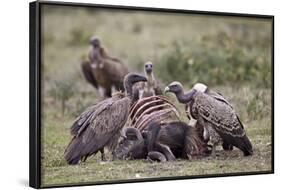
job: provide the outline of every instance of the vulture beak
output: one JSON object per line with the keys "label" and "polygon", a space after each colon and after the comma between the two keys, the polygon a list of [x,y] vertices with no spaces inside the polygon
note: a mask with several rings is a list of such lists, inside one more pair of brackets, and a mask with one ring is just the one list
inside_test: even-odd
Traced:
{"label": "vulture beak", "polygon": [[88,42],[95,48],[99,48],[100,46],[100,40],[96,37],[91,37],[90,41]]}
{"label": "vulture beak", "polygon": [[169,86],[168,85],[166,88],[165,86],[164,92],[165,94],[171,91],[170,90]]}
{"label": "vulture beak", "polygon": [[152,70],[152,66],[148,65],[147,66],[145,69],[146,73],[151,74]]}

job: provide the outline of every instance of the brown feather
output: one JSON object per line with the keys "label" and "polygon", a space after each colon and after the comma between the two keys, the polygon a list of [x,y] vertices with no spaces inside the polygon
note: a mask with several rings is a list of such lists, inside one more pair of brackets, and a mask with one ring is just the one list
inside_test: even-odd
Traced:
{"label": "brown feather", "polygon": [[202,119],[213,127],[223,140],[224,141],[237,147],[243,151],[246,156],[252,154],[252,147],[251,143],[246,135],[244,128],[239,118],[233,108],[229,104],[223,103],[215,98],[206,94],[199,92],[197,92],[194,98],[194,101],[192,106],[192,110],[193,114],[198,121]]}
{"label": "brown feather", "polygon": [[[97,85],[105,89],[105,93],[104,96],[111,96],[111,88],[114,87],[118,90],[120,90],[124,91],[123,82],[125,76],[129,71],[125,64],[118,59],[112,57],[108,55],[103,47],[98,47],[100,48],[92,48],[89,53],[88,58],[89,56],[90,68],[90,72],[92,76],[94,76]],[[84,77],[88,80],[86,76]]]}
{"label": "brown feather", "polygon": [[75,135],[72,140],[67,147],[64,154],[65,158],[69,164],[77,164],[79,160],[90,155],[94,154],[104,147],[108,147],[112,151],[117,142],[120,131],[125,124],[128,118],[131,100],[127,97],[121,94],[117,94],[111,98],[105,100],[93,106],[86,111],[75,121],[76,125],[73,125],[71,131]]}

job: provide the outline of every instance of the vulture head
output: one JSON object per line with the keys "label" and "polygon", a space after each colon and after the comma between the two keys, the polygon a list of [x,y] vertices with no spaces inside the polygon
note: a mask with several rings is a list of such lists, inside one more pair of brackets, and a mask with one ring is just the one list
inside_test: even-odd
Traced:
{"label": "vulture head", "polygon": [[92,38],[91,36],[89,43],[95,48],[100,48],[100,43],[101,45],[99,38],[98,38],[94,36]]}
{"label": "vulture head", "polygon": [[124,85],[125,91],[127,95],[132,96],[133,86],[135,83],[143,81],[144,82],[148,81],[147,80],[147,78],[141,75],[133,73],[131,73],[127,74],[124,78]]}
{"label": "vulture head", "polygon": [[197,90],[193,88],[185,94],[184,93],[183,87],[181,83],[176,81],[173,82],[166,87],[164,91],[165,93],[170,92],[175,94],[177,98],[180,103],[189,103],[192,99],[194,95],[197,91]]}
{"label": "vulture head", "polygon": [[152,73],[153,67],[153,66],[152,62],[149,61],[145,63],[145,71],[148,75]]}
{"label": "vulture head", "polygon": [[166,87],[164,91],[166,93],[171,92],[177,94],[182,92],[183,94],[183,87],[181,83],[179,82],[175,81],[173,82]]}

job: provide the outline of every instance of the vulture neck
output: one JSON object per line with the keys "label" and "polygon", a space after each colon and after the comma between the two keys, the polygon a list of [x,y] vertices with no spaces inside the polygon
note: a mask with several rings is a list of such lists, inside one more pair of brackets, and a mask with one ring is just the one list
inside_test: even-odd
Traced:
{"label": "vulture neck", "polygon": [[197,91],[193,89],[189,91],[185,94],[184,93],[182,89],[180,92],[176,93],[177,98],[180,103],[188,103],[192,100],[194,95],[196,92]]}
{"label": "vulture neck", "polygon": [[147,73],[147,83],[148,89],[155,87],[154,86],[155,79],[153,73],[151,72],[152,73]]}
{"label": "vulture neck", "polygon": [[133,85],[131,84],[127,81],[127,83],[126,81],[124,85],[125,89],[125,95],[132,99],[133,93]]}

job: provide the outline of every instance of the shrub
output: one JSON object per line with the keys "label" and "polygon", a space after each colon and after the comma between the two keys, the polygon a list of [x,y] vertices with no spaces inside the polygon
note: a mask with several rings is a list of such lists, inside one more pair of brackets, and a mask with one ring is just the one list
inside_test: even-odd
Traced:
{"label": "shrub", "polygon": [[248,117],[252,120],[258,120],[264,118],[270,118],[271,112],[271,108],[270,95],[265,91],[261,91],[257,93],[250,99],[250,100],[247,106],[247,111]]}
{"label": "shrub", "polygon": [[79,46],[83,45],[88,44],[89,40],[91,36],[91,34],[87,32],[86,31],[79,28],[72,28],[74,29],[70,30],[70,34],[69,34],[70,36],[69,45]]}
{"label": "shrub", "polygon": [[50,94],[54,99],[55,101],[59,101],[61,105],[61,111],[62,115],[64,115],[67,101],[74,95],[75,91],[75,81],[68,77],[64,77],[63,79],[57,80],[54,82],[53,86],[50,90]]}
{"label": "shrub", "polygon": [[248,49],[248,45],[242,44],[229,36],[225,33],[219,33],[218,35],[212,36],[203,36],[200,41],[176,42],[164,53],[159,61],[161,63],[156,65],[159,77],[165,80],[171,81],[176,80],[192,84],[198,82],[202,82],[211,85],[233,85],[238,86],[245,83],[259,87],[269,88],[271,85],[271,67],[270,60],[265,52],[269,50],[264,47],[265,46]]}

